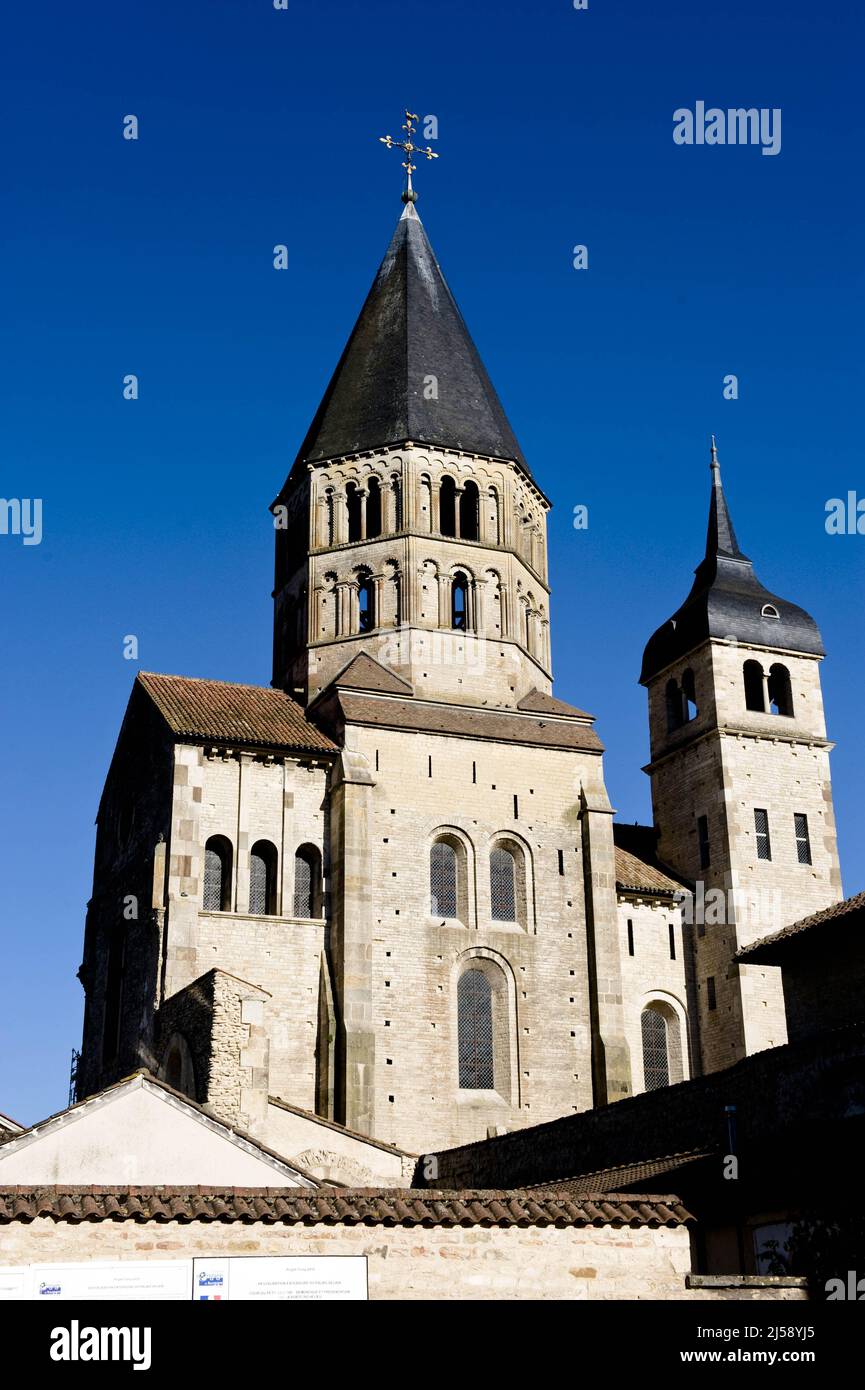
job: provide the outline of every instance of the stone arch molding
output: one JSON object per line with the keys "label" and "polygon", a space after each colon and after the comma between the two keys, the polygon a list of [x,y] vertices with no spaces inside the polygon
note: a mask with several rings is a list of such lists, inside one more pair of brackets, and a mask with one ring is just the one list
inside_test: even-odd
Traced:
{"label": "stone arch molding", "polygon": [[662,1013],[668,1024],[668,1046],[670,1070],[670,1085],[691,1077],[690,1056],[690,1028],[687,1010],[681,1000],[673,992],[655,989],[644,992],[639,1001],[639,1017],[648,1008],[655,1008]]}
{"label": "stone arch molding", "polygon": [[380,1180],[372,1170],[353,1158],[323,1149],[314,1148],[302,1151],[288,1160],[317,1178],[337,1183],[344,1186],[373,1187],[379,1185]]}

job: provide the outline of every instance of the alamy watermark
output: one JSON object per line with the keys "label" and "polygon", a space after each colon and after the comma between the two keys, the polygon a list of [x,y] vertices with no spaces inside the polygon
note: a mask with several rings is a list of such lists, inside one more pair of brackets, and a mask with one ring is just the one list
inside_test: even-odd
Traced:
{"label": "alamy watermark", "polygon": [[14,498],[8,499],[0,498],[0,535],[9,535],[20,536],[24,545],[40,545],[42,538],[42,499]]}
{"label": "alamy watermark", "polygon": [[695,109],[679,108],[673,113],[673,141],[679,145],[760,145],[762,155],[777,155],[781,149],[781,135],[782,113],[780,108],[731,108],[726,110],[714,107],[707,108],[703,100],[695,102]]}

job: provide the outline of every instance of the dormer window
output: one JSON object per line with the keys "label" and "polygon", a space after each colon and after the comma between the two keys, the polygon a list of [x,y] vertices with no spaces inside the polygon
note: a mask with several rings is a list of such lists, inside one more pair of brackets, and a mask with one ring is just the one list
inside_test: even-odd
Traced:
{"label": "dormer window", "polygon": [[775,606],[771,604],[765,604],[762,609],[762,616],[768,618],[777,619],[781,618],[779,612]]}

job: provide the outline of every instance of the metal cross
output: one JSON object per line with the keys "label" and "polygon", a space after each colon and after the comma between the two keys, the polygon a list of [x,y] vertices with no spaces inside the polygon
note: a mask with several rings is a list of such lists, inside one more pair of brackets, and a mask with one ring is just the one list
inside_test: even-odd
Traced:
{"label": "metal cross", "polygon": [[403,166],[406,171],[406,187],[402,195],[402,202],[407,203],[416,203],[417,195],[412,185],[412,175],[416,168],[412,161],[412,154],[418,154],[423,155],[429,160],[440,157],[429,145],[425,148],[417,146],[413,143],[412,137],[415,133],[415,124],[419,119],[418,115],[405,110],[406,120],[402,127],[406,134],[406,138],[401,141],[395,139],[390,135],[378,139],[389,148],[399,148],[405,151],[407,157],[403,162]]}

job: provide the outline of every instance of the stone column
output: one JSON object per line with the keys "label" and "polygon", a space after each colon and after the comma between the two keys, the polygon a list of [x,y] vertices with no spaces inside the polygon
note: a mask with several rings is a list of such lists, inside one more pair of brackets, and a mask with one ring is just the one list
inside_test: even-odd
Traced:
{"label": "stone column", "polygon": [[333,495],[334,523],[334,544],[343,544],[347,539],[348,528],[347,517],[347,501],[345,491],[335,491]]}
{"label": "stone column", "polygon": [[430,527],[431,533],[436,534],[440,533],[440,480],[436,478],[430,477]]}
{"label": "stone column", "polygon": [[454,493],[454,534],[455,538],[461,538],[461,513],[460,509],[461,505],[461,500],[465,487],[455,486]]}
{"label": "stone column", "polygon": [[452,583],[450,575],[438,574],[439,602],[439,628],[449,629],[451,625],[451,601]]}
{"label": "stone column", "polygon": [[363,1134],[373,1135],[375,1120],[375,1042],[372,982],[372,944],[373,924],[370,842],[373,778],[364,755],[343,749],[330,774],[330,838],[332,938],[338,1021],[336,1120]]}
{"label": "stone column", "polygon": [[615,860],[612,824],[613,811],[600,777],[595,785],[581,787],[580,806],[585,896],[594,1097],[598,1107],[632,1094],[630,1056],[625,1036],[618,931]]}
{"label": "stone column", "polygon": [[367,537],[367,505],[368,491],[365,489],[358,488],[358,494],[360,501],[360,539],[364,541]]}

